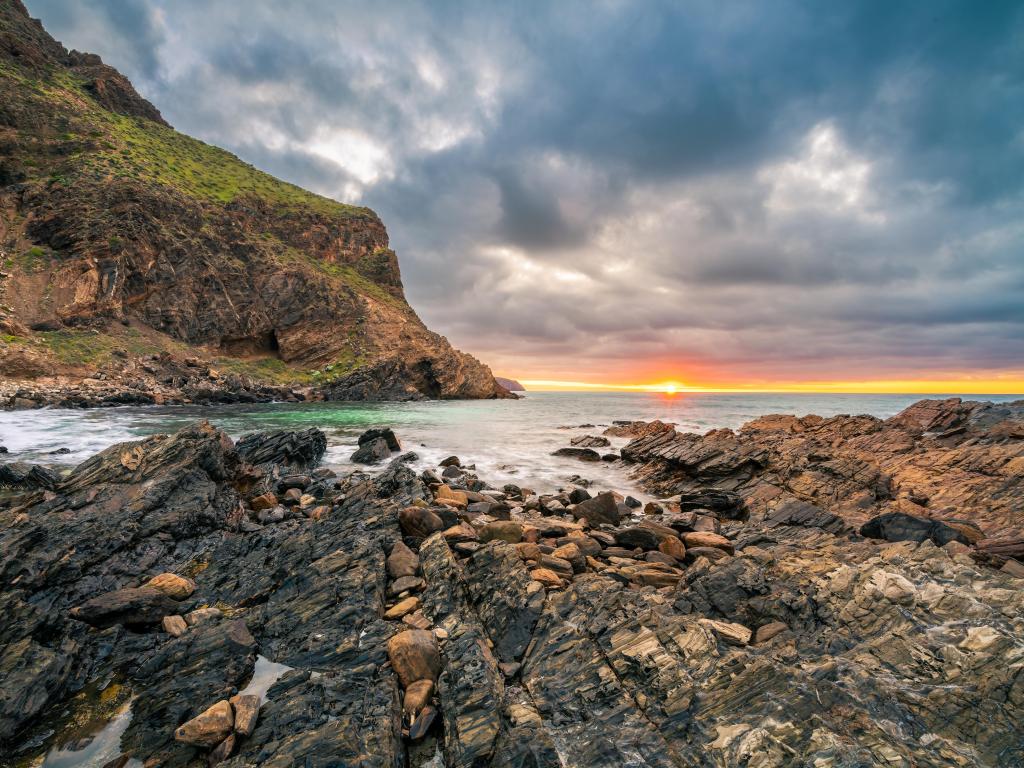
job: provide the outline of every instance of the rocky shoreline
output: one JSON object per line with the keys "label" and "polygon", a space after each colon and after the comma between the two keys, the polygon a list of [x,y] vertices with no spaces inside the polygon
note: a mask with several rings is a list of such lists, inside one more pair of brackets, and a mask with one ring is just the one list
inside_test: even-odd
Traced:
{"label": "rocky shoreline", "polygon": [[121,724],[107,766],[559,766],[1013,766],[1024,761],[1024,617],[1022,532],[1024,487],[1024,402],[997,405],[949,400],[920,402],[892,419],[772,416],[702,436],[677,433],[670,425],[620,424],[615,435],[634,437],[618,457],[659,500],[645,505],[616,492],[572,487],[543,496],[520,484],[493,488],[456,456],[416,474],[391,430],[372,430],[361,439],[357,458],[380,468],[341,476],[319,465],[327,440],[317,429],[250,434],[235,442],[205,422],[176,433],[113,446],[61,476],[21,467],[18,494],[0,507],[0,691],[0,765],[38,765],[50,749],[87,750],[104,724]]}

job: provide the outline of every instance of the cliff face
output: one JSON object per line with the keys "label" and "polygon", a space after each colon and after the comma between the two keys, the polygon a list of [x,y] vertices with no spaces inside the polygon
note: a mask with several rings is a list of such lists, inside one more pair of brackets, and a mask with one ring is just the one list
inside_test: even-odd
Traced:
{"label": "cliff face", "polygon": [[318,390],[348,397],[490,397],[506,395],[485,366],[427,329],[405,301],[398,263],[383,225],[373,211],[320,197],[254,169],[231,154],[175,132],[124,77],[92,55],[65,51],[17,2],[0,5],[0,294],[0,371],[7,377],[123,375],[132,360],[150,354],[188,355],[258,378],[272,372],[275,381],[317,385]]}

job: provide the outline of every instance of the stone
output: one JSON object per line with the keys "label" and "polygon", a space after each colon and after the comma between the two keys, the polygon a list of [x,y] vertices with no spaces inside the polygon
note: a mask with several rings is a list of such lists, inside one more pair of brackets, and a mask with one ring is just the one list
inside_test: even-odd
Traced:
{"label": "stone", "polygon": [[233,728],[235,733],[244,737],[250,736],[253,732],[257,723],[260,709],[260,700],[259,696],[248,694],[232,696],[229,700],[234,710],[234,721]]}
{"label": "stone", "polygon": [[291,488],[283,493],[282,501],[285,505],[292,506],[299,504],[304,495],[301,490],[297,488]]}
{"label": "stone", "polygon": [[572,515],[579,519],[584,519],[594,526],[605,524],[619,525],[620,516],[616,500],[611,492],[603,492],[593,498],[581,502],[575,505],[571,511]]}
{"label": "stone", "polygon": [[682,534],[681,538],[687,549],[701,547],[708,547],[720,549],[729,554],[734,553],[734,546],[732,542],[722,535],[708,532],[690,532]]}
{"label": "stone", "polygon": [[744,646],[748,644],[751,638],[751,630],[739,623],[719,621],[703,618],[698,621],[702,625],[713,631],[718,638],[729,645],[740,646]]}
{"label": "stone", "polygon": [[408,720],[414,719],[423,708],[429,704],[435,689],[435,684],[433,680],[429,679],[422,679],[411,683],[405,690],[403,701],[403,712]]}
{"label": "stone", "polygon": [[439,464],[439,466],[444,467],[454,466],[455,467],[461,467],[461,462],[458,456],[452,455],[442,460]]}
{"label": "stone", "polygon": [[196,587],[195,582],[190,579],[171,573],[163,573],[154,577],[147,582],[146,586],[157,589],[173,599],[178,601],[183,600],[191,596],[195,591]]}
{"label": "stone", "polygon": [[395,542],[387,559],[386,565],[389,576],[393,579],[416,575],[419,569],[419,557],[401,540]]}
{"label": "stone", "polygon": [[234,722],[234,713],[231,705],[226,699],[217,702],[193,718],[177,728],[174,733],[175,740],[194,746],[210,748],[215,747],[232,733]]}
{"label": "stone", "polygon": [[540,567],[531,569],[530,574],[534,580],[540,583],[545,587],[552,588],[559,588],[564,584],[562,579],[557,573],[547,568]]}
{"label": "stone", "polygon": [[389,451],[397,452],[402,450],[401,442],[390,427],[369,429],[362,433],[358,439],[358,443],[360,446],[376,440],[383,440]]}
{"label": "stone", "polygon": [[514,545],[518,554],[522,560],[530,560],[537,561],[542,556],[542,552],[540,548],[536,543],[525,542]]}
{"label": "stone", "polygon": [[387,643],[387,651],[390,662],[403,687],[407,689],[410,684],[418,680],[429,680],[436,681],[442,665],[434,634],[426,630],[410,629],[399,633],[390,638]]}
{"label": "stone", "polygon": [[376,464],[390,457],[391,451],[386,441],[382,438],[378,437],[360,444],[356,451],[351,454],[350,461],[362,464]]}
{"label": "stone", "polygon": [[586,570],[586,560],[584,554],[576,543],[568,543],[558,547],[551,553],[552,557],[560,559],[569,562],[574,573],[580,573]]}
{"label": "stone", "polygon": [[1010,558],[1005,562],[1000,570],[1004,573],[1018,579],[1024,579],[1024,564],[1014,559]]}
{"label": "stone", "polygon": [[704,558],[713,563],[729,559],[730,555],[727,551],[716,547],[698,546],[687,546],[685,558],[687,562],[694,562],[700,558]]}
{"label": "stone", "polygon": [[963,532],[938,520],[917,517],[897,512],[891,512],[874,517],[859,528],[862,536],[896,542],[901,541],[911,541],[918,542],[930,540],[938,546],[942,546],[951,541],[958,541],[964,544],[972,543]]}
{"label": "stone", "polygon": [[523,532],[523,528],[520,523],[512,521],[494,521],[483,526],[479,532],[479,538],[481,542],[487,542],[495,540],[502,541],[512,544],[518,543],[522,540]]}
{"label": "stone", "polygon": [[435,493],[435,500],[439,503],[454,507],[461,509],[465,509],[468,505],[468,497],[464,491],[454,490],[445,484],[441,484],[437,489]]}
{"label": "stone", "polygon": [[293,488],[297,488],[304,491],[312,482],[312,478],[308,475],[302,474],[293,474],[282,477],[278,482],[278,488],[282,490],[287,490]]}
{"label": "stone", "polygon": [[586,448],[595,448],[608,447],[611,443],[607,438],[598,436],[585,435],[575,437],[570,439],[570,444],[575,447]]}
{"label": "stone", "polygon": [[398,620],[407,615],[417,610],[420,605],[419,597],[411,596],[400,601],[390,608],[385,611],[384,618],[388,620]]}
{"label": "stone", "polygon": [[630,549],[639,548],[647,550],[657,549],[659,542],[659,537],[655,532],[645,528],[639,527],[631,527],[618,530],[614,533],[616,543],[620,546]]}
{"label": "stone", "polygon": [[588,448],[582,448],[566,447],[555,450],[551,455],[558,457],[562,457],[571,458],[587,462],[597,462],[601,460],[601,455],[595,450]]}
{"label": "stone", "polygon": [[211,607],[204,607],[185,614],[185,620],[190,627],[212,619],[221,617],[222,613],[219,608]]}
{"label": "stone", "polygon": [[679,581],[682,575],[682,572],[669,572],[647,568],[643,568],[632,573],[630,577],[633,581],[646,586],[660,587],[669,586],[675,586]]}
{"label": "stone", "polygon": [[409,729],[409,737],[410,741],[417,741],[423,738],[427,734],[435,719],[438,711],[432,706],[426,706],[421,711],[412,724]]}
{"label": "stone", "polygon": [[233,753],[235,748],[237,739],[236,735],[232,733],[215,747],[207,757],[208,764],[215,765],[227,760]]}
{"label": "stone", "polygon": [[556,573],[560,576],[567,579],[571,578],[575,572],[572,564],[567,560],[551,555],[542,555],[538,562],[539,566],[543,567]]}
{"label": "stone", "polygon": [[664,513],[664,509],[659,503],[651,501],[646,503],[643,508],[644,515],[661,515]]}
{"label": "stone", "polygon": [[445,526],[440,517],[431,510],[415,506],[411,506],[401,509],[398,515],[399,523],[404,534],[414,539],[425,539],[433,533],[444,530]]}
{"label": "stone", "polygon": [[687,550],[682,541],[677,536],[663,538],[658,544],[658,551],[673,558],[678,561],[685,560]]}
{"label": "stone", "polygon": [[765,643],[782,633],[787,631],[788,627],[785,623],[776,621],[763,625],[757,629],[754,635],[754,644],[760,644]]}
{"label": "stone", "polygon": [[250,507],[255,511],[260,511],[274,508],[278,502],[277,496],[272,492],[268,492],[255,497],[250,500]]}
{"label": "stone", "polygon": [[183,617],[179,615],[169,615],[163,617],[161,624],[164,631],[174,637],[178,637],[185,633],[187,629],[187,623]]}
{"label": "stone", "polygon": [[414,576],[405,576],[398,579],[394,580],[389,588],[389,593],[393,595],[398,595],[406,591],[417,591],[423,588],[424,583],[422,578]]}
{"label": "stone", "polygon": [[592,497],[589,491],[583,488],[574,488],[569,494],[569,502],[572,504],[578,504],[591,498]]}
{"label": "stone", "polygon": [[173,614],[177,606],[177,602],[156,587],[144,587],[115,590],[93,598],[72,609],[70,613],[70,617],[97,627],[104,628],[118,624],[127,625],[159,624],[165,615]]}

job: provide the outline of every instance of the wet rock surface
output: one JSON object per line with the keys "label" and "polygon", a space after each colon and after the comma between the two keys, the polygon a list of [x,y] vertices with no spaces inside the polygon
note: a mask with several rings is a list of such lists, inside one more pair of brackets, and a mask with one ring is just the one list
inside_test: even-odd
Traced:
{"label": "wet rock surface", "polygon": [[[736,766],[1017,766],[1024,761],[1023,565],[1015,558],[1020,496],[1016,409],[924,402],[889,420],[768,417],[736,433],[689,436],[627,424],[639,435],[627,452],[645,483],[666,490],[658,501],[637,507],[611,489],[538,495],[513,485],[497,490],[459,461],[418,475],[399,460],[340,478],[316,468],[324,437],[317,431],[252,435],[235,445],[210,424],[111,448],[82,464],[50,491],[26,490],[0,517],[0,607],[11,620],[0,625],[0,753],[22,763],[46,751],[53,722],[83,697],[122,686],[131,693],[131,720],[119,741],[122,754],[148,765],[309,766]],[[921,468],[941,465],[952,486]],[[876,458],[854,448],[867,434]],[[903,461],[883,451],[887,432]],[[259,671],[269,659],[277,670],[271,679]]]}

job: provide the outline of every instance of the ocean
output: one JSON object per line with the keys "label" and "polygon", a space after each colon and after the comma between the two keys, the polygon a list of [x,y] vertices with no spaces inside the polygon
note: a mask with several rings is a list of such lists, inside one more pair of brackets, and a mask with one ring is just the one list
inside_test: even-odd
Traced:
{"label": "ocean", "polygon": [[[329,436],[326,464],[342,471],[354,467],[347,459],[355,448],[358,435],[369,427],[392,426],[406,449],[420,456],[414,467],[434,466],[448,455],[458,455],[464,464],[475,464],[480,477],[494,484],[517,483],[545,493],[567,485],[573,476],[583,476],[597,487],[636,492],[624,467],[605,463],[597,464],[550,456],[555,449],[568,446],[572,436],[600,433],[615,420],[659,420],[676,423],[678,430],[702,433],[715,428],[736,428],[756,417],[771,413],[806,415],[868,414],[888,418],[925,395],[767,394],[700,394],[529,392],[517,401],[442,401],[399,403],[329,403],[205,406],[137,407],[85,410],[52,409],[0,412],[0,443],[11,451],[7,459],[73,465],[111,444],[152,434],[171,432],[191,422],[206,419],[235,437],[254,430],[320,428]],[[961,395],[965,399],[1010,401],[1024,396]],[[621,448],[628,440],[612,438],[612,449]]]}

